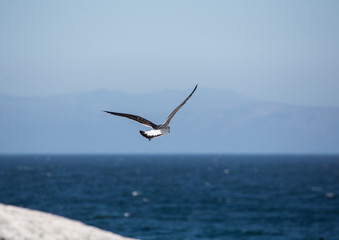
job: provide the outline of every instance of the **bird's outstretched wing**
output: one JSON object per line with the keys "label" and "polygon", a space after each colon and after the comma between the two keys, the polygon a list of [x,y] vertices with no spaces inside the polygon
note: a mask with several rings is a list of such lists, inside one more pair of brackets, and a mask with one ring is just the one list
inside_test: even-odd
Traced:
{"label": "bird's outstretched wing", "polygon": [[130,114],[122,113],[112,112],[103,110],[104,112],[115,115],[128,118],[132,120],[136,121],[148,127],[150,127],[154,129],[157,129],[158,127],[159,126],[146,119],[139,116]]}
{"label": "bird's outstretched wing", "polygon": [[165,121],[161,126],[167,126],[170,122],[173,117],[176,113],[188,100],[193,94],[197,88],[198,84],[197,84],[194,89],[191,93],[177,108],[169,115]]}

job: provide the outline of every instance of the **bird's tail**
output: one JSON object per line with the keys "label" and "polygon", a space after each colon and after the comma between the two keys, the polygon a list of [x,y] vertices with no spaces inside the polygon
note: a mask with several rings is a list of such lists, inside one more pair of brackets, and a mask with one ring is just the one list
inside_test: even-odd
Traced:
{"label": "bird's tail", "polygon": [[148,135],[147,135],[145,131],[140,131],[142,130],[139,131],[142,136],[146,138],[150,141],[153,137],[152,137]]}

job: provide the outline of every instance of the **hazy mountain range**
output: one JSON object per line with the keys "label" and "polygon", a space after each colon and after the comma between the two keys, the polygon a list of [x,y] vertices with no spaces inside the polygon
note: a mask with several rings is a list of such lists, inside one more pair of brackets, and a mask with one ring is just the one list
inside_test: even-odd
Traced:
{"label": "hazy mountain range", "polygon": [[245,98],[229,91],[198,88],[195,94],[171,121],[171,134],[149,141],[141,136],[138,131],[149,129],[133,121],[107,114],[100,110],[105,110],[131,113],[142,116],[158,124],[163,122],[175,107],[190,93],[191,89],[184,91],[166,91],[150,94],[130,95],[119,92],[98,91],[86,93],[47,97],[22,97],[0,96],[0,153],[241,153],[339,153],[339,108],[294,106],[277,103],[258,101]]}

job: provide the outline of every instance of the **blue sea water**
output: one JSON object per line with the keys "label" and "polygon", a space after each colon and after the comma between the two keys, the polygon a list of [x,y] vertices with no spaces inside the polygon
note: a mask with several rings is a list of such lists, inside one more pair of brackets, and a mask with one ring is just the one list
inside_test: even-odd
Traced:
{"label": "blue sea water", "polygon": [[147,240],[161,240],[260,239],[283,240],[339,239],[339,156],[239,155],[8,155],[1,155],[0,160],[0,202],[44,211],[74,219],[122,235]]}

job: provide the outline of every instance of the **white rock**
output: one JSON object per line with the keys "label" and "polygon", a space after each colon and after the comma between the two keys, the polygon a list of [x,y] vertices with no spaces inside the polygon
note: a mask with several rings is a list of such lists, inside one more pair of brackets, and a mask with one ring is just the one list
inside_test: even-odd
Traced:
{"label": "white rock", "polygon": [[83,224],[83,223],[47,213],[8,205],[0,204],[0,239],[11,240],[81,240],[132,240],[131,238],[127,238],[101,229]]}

